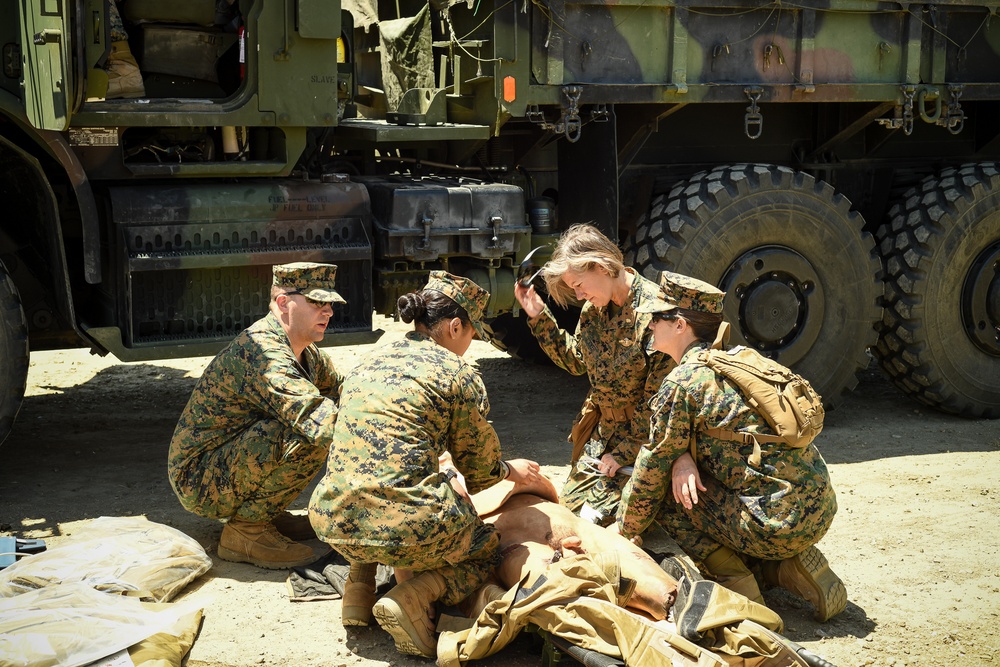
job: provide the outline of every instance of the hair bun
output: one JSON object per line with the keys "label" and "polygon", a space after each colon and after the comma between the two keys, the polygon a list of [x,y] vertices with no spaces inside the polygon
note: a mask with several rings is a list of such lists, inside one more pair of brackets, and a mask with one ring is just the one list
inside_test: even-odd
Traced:
{"label": "hair bun", "polygon": [[410,292],[399,297],[397,301],[397,312],[404,323],[409,323],[422,319],[427,313],[427,307],[425,299],[422,292]]}

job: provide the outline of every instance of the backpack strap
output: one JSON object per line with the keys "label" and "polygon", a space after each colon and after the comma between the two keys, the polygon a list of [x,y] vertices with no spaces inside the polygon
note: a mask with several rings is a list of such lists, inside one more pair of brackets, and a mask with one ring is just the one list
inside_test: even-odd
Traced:
{"label": "backpack strap", "polygon": [[785,439],[777,435],[757,433],[749,431],[737,431],[718,428],[705,429],[705,433],[711,437],[726,440],[740,442],[745,444],[758,443],[786,443]]}
{"label": "backpack strap", "polygon": [[722,321],[716,334],[716,336],[710,347],[710,349],[724,350],[727,343],[728,343],[730,335],[730,326],[728,322]]}
{"label": "backpack strap", "polygon": [[762,457],[761,443],[785,443],[786,441],[779,436],[767,434],[762,434],[749,431],[738,431],[716,428],[705,429],[706,435],[719,439],[742,443],[753,446],[753,450],[751,454],[748,458],[748,464],[758,468],[761,464],[761,455]]}

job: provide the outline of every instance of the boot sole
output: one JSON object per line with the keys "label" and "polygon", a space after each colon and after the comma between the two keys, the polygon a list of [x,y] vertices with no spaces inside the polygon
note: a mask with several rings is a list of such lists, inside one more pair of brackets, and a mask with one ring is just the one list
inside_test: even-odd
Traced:
{"label": "boot sole", "polygon": [[781,586],[802,597],[815,606],[816,610],[814,617],[818,622],[824,622],[840,613],[846,608],[847,598],[846,588],[838,576],[830,569],[828,561],[816,547],[811,547],[797,557],[782,564],[786,567],[791,566],[798,575],[797,579],[803,579],[812,583],[804,590],[800,590],[782,577],[779,569],[779,581]]}
{"label": "boot sole", "polygon": [[314,556],[293,561],[278,562],[272,561],[265,561],[251,558],[245,553],[237,552],[221,546],[217,547],[217,555],[222,559],[230,562],[251,564],[264,569],[287,569],[307,565],[315,560]]}
{"label": "boot sole", "polygon": [[420,656],[430,658],[436,658],[436,647],[432,650],[419,647],[412,637],[419,634],[400,605],[390,598],[384,597],[373,607],[372,612],[381,628],[390,634],[393,638],[397,651],[404,654]]}
{"label": "boot sole", "polygon": [[362,619],[355,617],[342,616],[342,625],[346,627],[365,627],[369,626],[370,619]]}
{"label": "boot sole", "polygon": [[694,564],[689,557],[681,555],[675,555],[663,559],[659,564],[660,568],[667,574],[677,582],[686,577],[689,581],[693,582],[701,580],[705,578]]}
{"label": "boot sole", "polygon": [[372,615],[372,608],[361,605],[354,605],[350,606],[342,606],[342,623],[345,626],[360,627],[367,627],[370,623]]}

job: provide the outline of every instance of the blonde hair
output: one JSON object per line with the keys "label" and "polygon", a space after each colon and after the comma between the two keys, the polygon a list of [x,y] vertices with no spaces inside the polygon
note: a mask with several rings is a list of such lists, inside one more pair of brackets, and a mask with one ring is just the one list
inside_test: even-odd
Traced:
{"label": "blonde hair", "polygon": [[594,268],[601,268],[612,278],[616,278],[624,270],[623,255],[618,246],[591,224],[582,223],[573,225],[564,232],[558,241],[551,258],[545,265],[542,274],[550,295],[557,304],[565,308],[575,296],[575,292],[561,278],[568,271],[583,273]]}

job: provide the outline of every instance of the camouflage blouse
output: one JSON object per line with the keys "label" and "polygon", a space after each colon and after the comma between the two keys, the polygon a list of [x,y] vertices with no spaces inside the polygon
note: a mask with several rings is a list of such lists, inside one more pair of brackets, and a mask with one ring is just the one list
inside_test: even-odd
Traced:
{"label": "camouflage blouse", "polygon": [[588,453],[598,457],[605,452],[611,453],[620,465],[631,465],[641,445],[648,441],[650,412],[649,403],[675,362],[667,355],[653,350],[649,313],[636,313],[635,309],[646,300],[656,298],[661,291],[658,285],[627,268],[635,276],[626,302],[620,309],[613,303],[599,309],[588,302],[584,304],[574,335],[560,329],[548,307],[529,324],[541,347],[557,365],[574,375],[587,374],[591,385],[589,396],[603,411],[597,428],[591,438],[599,447],[587,446]]}
{"label": "camouflage blouse", "polygon": [[275,420],[287,425],[289,436],[295,434],[313,446],[327,448],[332,440],[337,413],[337,404],[343,379],[336,370],[331,359],[313,344],[304,349],[302,364],[297,361],[281,323],[273,314],[268,314],[242,332],[212,360],[202,375],[181,415],[170,444],[168,462],[172,477],[179,471],[197,468],[197,462],[204,454],[227,444],[260,421]]}
{"label": "camouflage blouse", "polygon": [[473,505],[455,493],[439,468],[438,457],[447,450],[463,474],[470,494],[488,487],[502,479],[500,443],[487,418],[489,407],[484,385],[476,369],[422,333],[409,332],[404,339],[370,353],[346,378],[340,405],[341,410],[325,474],[314,491],[310,504],[311,521],[319,537],[330,544],[395,547],[441,541],[479,520]]}
{"label": "camouflage blouse", "polygon": [[624,489],[618,516],[623,535],[631,537],[642,533],[652,521],[663,503],[675,503],[670,489],[672,464],[682,453],[694,450],[700,475],[713,477],[724,487],[739,495],[746,512],[757,522],[777,529],[798,523],[808,513],[814,518],[836,512],[836,500],[824,460],[814,444],[801,448],[791,448],[781,444],[764,443],[756,453],[754,445],[708,437],[704,429],[748,430],[765,434],[772,433],[762,416],[749,407],[736,387],[729,381],[695,360],[697,353],[710,347],[710,343],[696,343],[685,352],[680,364],[669,375],[652,403],[651,442],[640,450],[631,480]]}

